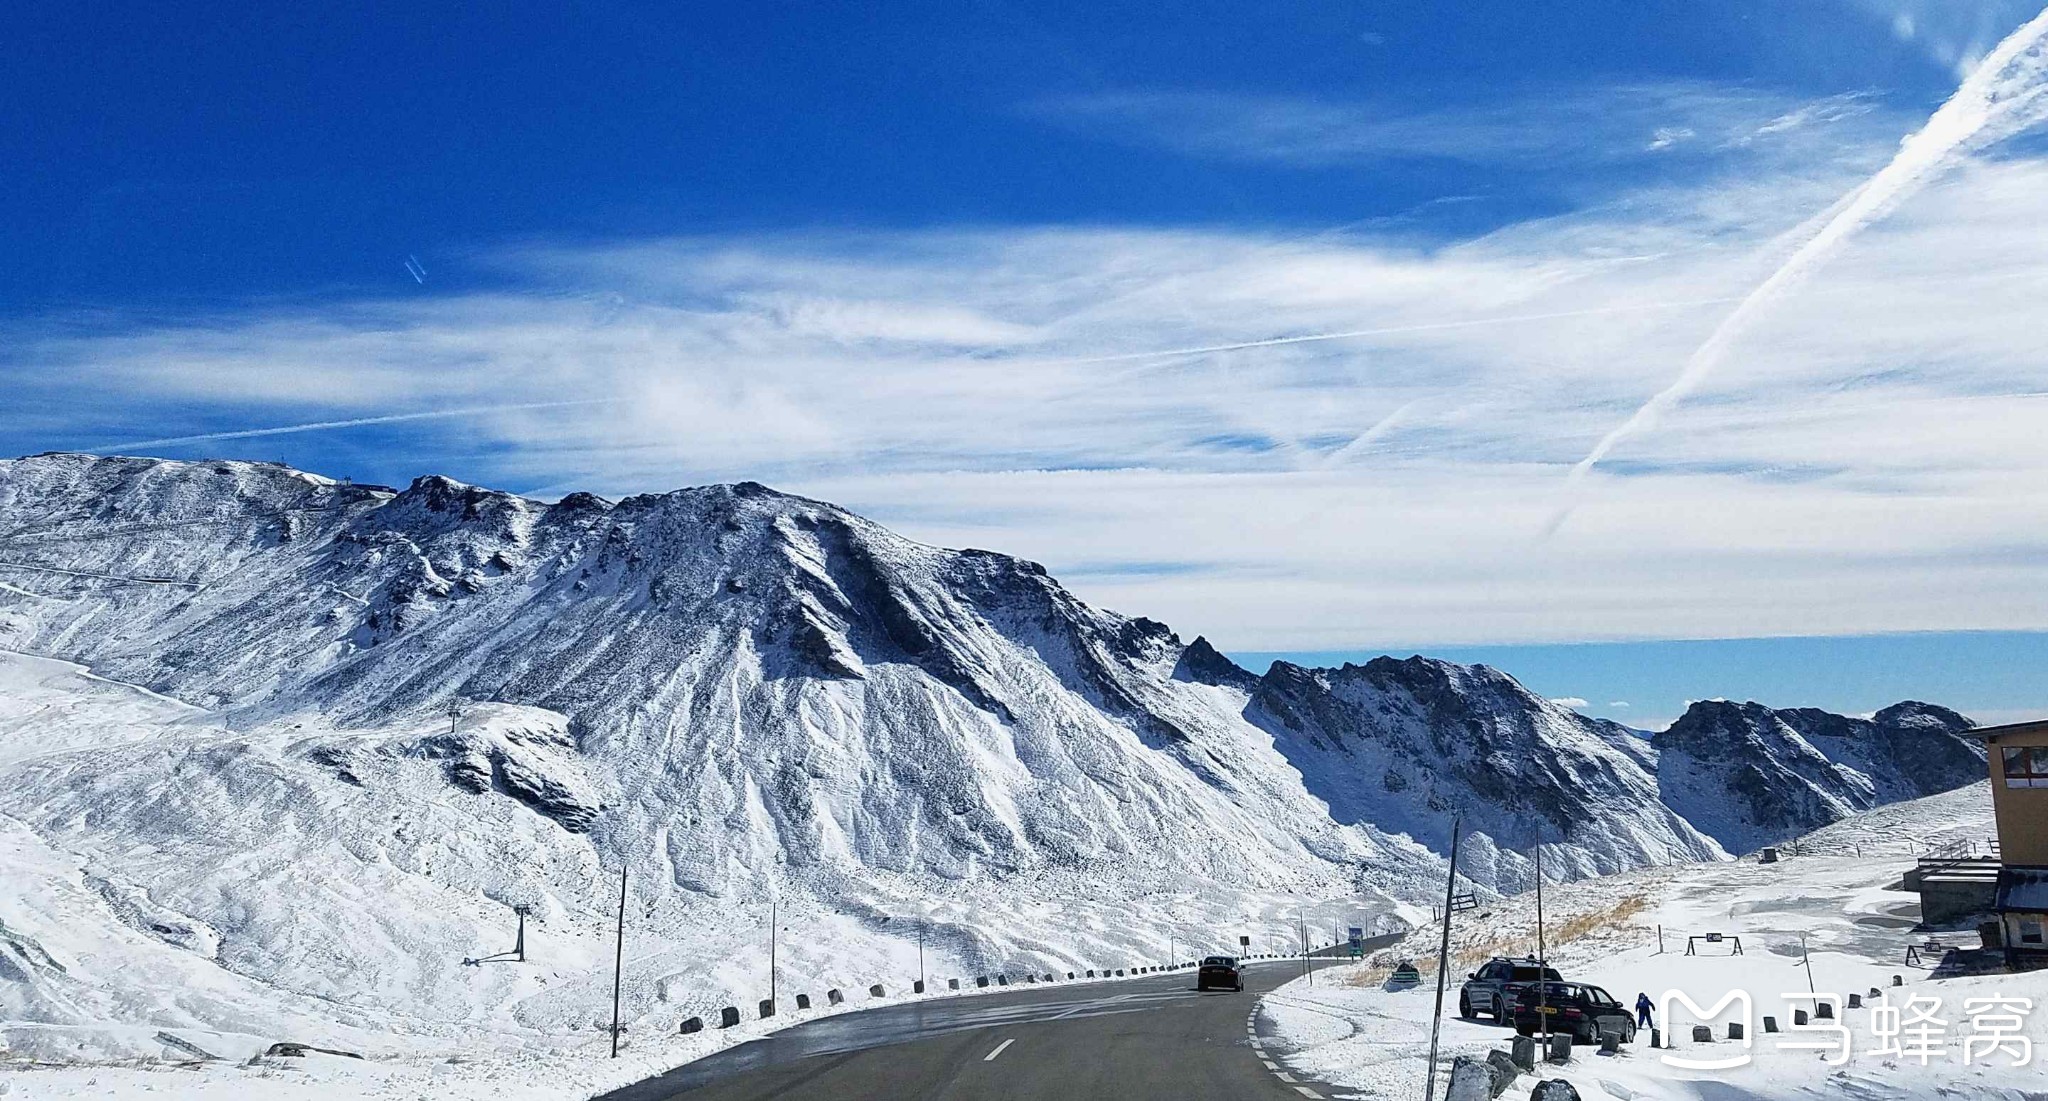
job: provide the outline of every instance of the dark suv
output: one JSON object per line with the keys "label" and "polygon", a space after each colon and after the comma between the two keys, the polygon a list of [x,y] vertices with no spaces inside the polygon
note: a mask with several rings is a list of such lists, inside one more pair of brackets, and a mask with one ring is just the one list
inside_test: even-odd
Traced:
{"label": "dark suv", "polygon": [[1557,970],[1541,965],[1532,956],[1517,960],[1504,957],[1495,957],[1469,976],[1460,993],[1459,1008],[1461,1017],[1472,1018],[1484,1013],[1498,1022],[1506,1022],[1513,1013],[1517,995],[1523,988],[1539,979],[1560,980]]}
{"label": "dark suv", "polygon": [[1202,960],[1196,978],[1198,992],[1213,987],[1240,991],[1244,989],[1237,959],[1223,956],[1210,956]]}
{"label": "dark suv", "polygon": [[1619,1033],[1622,1043],[1633,1042],[1637,1025],[1626,1007],[1602,988],[1583,983],[1547,982],[1540,991],[1535,984],[1529,984],[1519,993],[1514,1014],[1515,1030],[1522,1035],[1533,1035],[1542,1030],[1542,1018],[1547,1013],[1551,1021],[1550,1032],[1571,1035],[1577,1043],[1595,1043],[1603,1031]]}

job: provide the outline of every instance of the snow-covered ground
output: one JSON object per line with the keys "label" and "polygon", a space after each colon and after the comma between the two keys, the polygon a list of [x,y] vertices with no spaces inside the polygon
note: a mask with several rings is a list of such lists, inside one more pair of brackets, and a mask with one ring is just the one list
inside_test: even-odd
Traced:
{"label": "snow-covered ground", "polygon": [[[2026,998],[2043,1011],[2024,1016],[2020,1034],[2037,1046],[2048,1039],[2048,973],[1932,979],[1929,967],[1906,964],[1906,947],[1928,938],[1911,930],[1918,917],[1917,896],[1899,889],[1901,875],[1930,843],[1992,835],[1988,788],[1981,784],[1853,817],[1810,836],[1796,854],[1770,866],[1749,861],[1662,867],[1553,887],[1544,894],[1546,929],[1554,936],[1550,958],[1567,979],[1600,985],[1631,1006],[1640,992],[1659,1002],[1667,990],[1680,990],[1706,1010],[1735,990],[1754,997],[1750,1048],[1725,1039],[1726,1012],[1713,1023],[1717,1042],[1700,1046],[1689,1039],[1698,1015],[1679,1005],[1665,1033],[1680,1032],[1674,1051],[1653,1051],[1644,1037],[1615,1057],[1578,1046],[1571,1065],[1542,1072],[1569,1080],[1586,1097],[1621,1101],[1935,1097],[2008,1101],[2042,1095],[2042,1066],[2015,1067],[2013,1051],[1962,1050],[1982,1016],[1966,1013],[1966,999]],[[1419,929],[1376,959],[1291,983],[1263,999],[1295,1073],[1349,1088],[1351,1097],[1421,1097],[1435,987],[1436,930]],[[1456,919],[1440,1063],[1510,1045],[1509,1027],[1456,1019],[1457,980],[1493,953],[1521,955],[1535,950],[1535,898],[1523,894]],[[1790,1030],[1794,1007],[1812,1008],[1786,995],[1807,993],[1809,959],[1814,990],[1843,995],[1886,991],[1888,1007],[1904,1009],[1911,998],[1938,998],[1946,1048],[1923,1063],[1910,1053],[1882,1055],[1870,1008],[1844,1010],[1849,1055],[1842,1061],[1840,1034]],[[1423,985],[1397,991],[1385,987],[1389,966],[1411,958],[1424,972]],[[1721,1061],[1746,1054],[1747,1065],[1717,1071],[1674,1067],[1662,1060]],[[1689,937],[1709,933],[1741,938],[1741,956],[1726,939],[1685,954]],[[1974,932],[1937,934],[1952,946],[1974,945]],[[1785,1033],[1760,1034],[1765,1015],[1776,1017]],[[1826,1050],[1781,1049],[1783,1043],[1826,1043]]]}
{"label": "snow-covered ground", "polygon": [[[6,1097],[577,1098],[649,1075],[766,1031],[759,1021],[682,1037],[678,1022],[736,1004],[749,1019],[768,990],[765,899],[698,898],[634,889],[627,910],[624,1055],[608,1058],[615,884],[579,837],[513,800],[449,787],[445,719],[341,730],[309,717],[232,730],[214,713],[97,676],[73,663],[0,652],[0,1083]],[[1132,896],[1151,887],[1102,881],[947,882],[877,875],[863,892],[829,897],[800,881],[779,882],[779,1027],[827,1013],[826,989],[845,991],[844,1012],[864,1008],[877,981],[898,1002],[919,973],[917,924],[889,912],[928,920],[924,964],[936,997],[973,995],[972,974],[1163,964],[1169,933],[1183,957],[1202,953],[1199,936],[1292,937],[1296,898],[1223,892]],[[546,753],[551,711],[513,705],[477,705],[462,717],[459,745]],[[513,947],[512,901],[530,902],[526,963],[472,961]],[[363,1054],[362,1060],[327,1055],[252,1059],[280,1040]],[[1370,923],[1353,902],[1333,901],[1309,914],[1318,925]],[[810,994],[819,1008],[796,1011],[796,994]]]}

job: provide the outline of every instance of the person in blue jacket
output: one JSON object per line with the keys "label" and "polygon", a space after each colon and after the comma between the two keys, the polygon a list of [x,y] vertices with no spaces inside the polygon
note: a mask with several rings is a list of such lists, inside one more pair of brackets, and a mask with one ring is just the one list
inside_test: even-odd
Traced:
{"label": "person in blue jacket", "polygon": [[1646,992],[1639,992],[1635,1005],[1638,1017],[1639,1027],[1651,1027],[1653,1023],[1652,1009],[1653,1005]]}

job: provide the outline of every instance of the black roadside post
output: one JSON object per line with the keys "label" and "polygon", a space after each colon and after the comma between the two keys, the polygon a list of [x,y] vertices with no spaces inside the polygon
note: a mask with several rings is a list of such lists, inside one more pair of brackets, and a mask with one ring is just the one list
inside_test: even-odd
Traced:
{"label": "black roadside post", "polygon": [[1434,1082],[1436,1074],[1438,1042],[1449,963],[1448,948],[1450,921],[1454,903],[1457,861],[1462,819],[1454,819],[1447,880],[1446,899],[1443,910],[1437,987],[1427,1069],[1425,1101],[1434,1101]]}
{"label": "black roadside post", "polygon": [[611,1029],[611,1058],[617,1058],[620,1028],[620,1000],[622,984],[623,938],[627,884],[627,872],[622,863],[620,882],[620,892],[615,951],[615,973],[612,1022]]}

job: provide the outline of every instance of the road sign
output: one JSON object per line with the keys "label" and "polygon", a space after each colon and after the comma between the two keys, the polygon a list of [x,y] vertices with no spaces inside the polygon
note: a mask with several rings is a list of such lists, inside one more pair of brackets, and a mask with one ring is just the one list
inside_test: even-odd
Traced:
{"label": "road sign", "polygon": [[1251,938],[1247,935],[1240,935],[1238,939],[1241,947],[1248,947],[1251,942]]}

